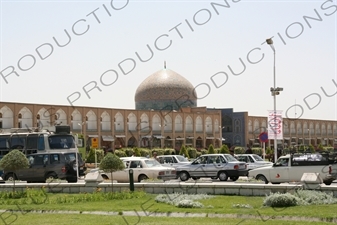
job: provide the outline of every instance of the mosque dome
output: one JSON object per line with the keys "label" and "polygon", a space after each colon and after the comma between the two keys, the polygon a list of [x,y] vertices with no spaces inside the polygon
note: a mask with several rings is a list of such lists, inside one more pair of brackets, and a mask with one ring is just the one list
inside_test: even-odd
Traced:
{"label": "mosque dome", "polygon": [[136,91],[135,96],[135,102],[136,110],[178,110],[183,107],[197,107],[197,95],[193,85],[186,79],[182,76],[175,72],[169,69],[165,68],[161,70],[156,72],[145,79],[139,86]]}

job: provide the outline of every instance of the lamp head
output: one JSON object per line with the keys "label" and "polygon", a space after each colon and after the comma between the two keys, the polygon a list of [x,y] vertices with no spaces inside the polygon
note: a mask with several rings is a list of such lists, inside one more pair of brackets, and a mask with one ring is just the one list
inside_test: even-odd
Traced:
{"label": "lamp head", "polygon": [[268,39],[266,39],[266,41],[268,45],[272,45],[273,44],[273,40],[270,38]]}

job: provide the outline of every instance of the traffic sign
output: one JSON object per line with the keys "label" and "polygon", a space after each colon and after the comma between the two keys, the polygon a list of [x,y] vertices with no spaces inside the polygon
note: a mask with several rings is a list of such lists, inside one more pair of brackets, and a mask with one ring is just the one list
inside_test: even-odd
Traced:
{"label": "traffic sign", "polygon": [[98,138],[92,138],[91,141],[91,147],[94,148],[98,148]]}
{"label": "traffic sign", "polygon": [[262,142],[268,142],[268,133],[267,132],[263,132],[259,134],[259,140]]}

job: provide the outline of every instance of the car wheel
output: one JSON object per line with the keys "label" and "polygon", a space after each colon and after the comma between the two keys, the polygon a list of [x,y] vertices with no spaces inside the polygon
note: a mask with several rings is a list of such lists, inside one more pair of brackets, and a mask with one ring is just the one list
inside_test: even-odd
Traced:
{"label": "car wheel", "polygon": [[329,186],[330,185],[332,184],[332,181],[327,181],[325,182],[324,183],[324,184]]}
{"label": "car wheel", "polygon": [[179,175],[180,180],[183,181],[187,181],[190,177],[188,173],[186,172],[181,172]]}
{"label": "car wheel", "polygon": [[239,177],[232,177],[230,178],[233,182],[234,181],[238,180]]}
{"label": "car wheel", "polygon": [[9,181],[13,181],[18,179],[17,178],[15,174],[14,173],[10,173],[6,175],[5,180]]}
{"label": "car wheel", "polygon": [[57,179],[57,174],[53,172],[52,173],[48,173],[45,178],[46,183],[48,179],[49,180]]}
{"label": "car wheel", "polygon": [[269,182],[264,175],[258,175],[256,178],[256,180],[258,180],[262,181],[266,184],[270,183]]}
{"label": "car wheel", "polygon": [[69,183],[77,183],[78,179],[77,177],[71,177],[73,178],[68,178],[67,181]]}
{"label": "car wheel", "polygon": [[148,178],[146,175],[142,174],[140,176],[139,174],[138,181],[141,182],[143,180],[149,179]]}
{"label": "car wheel", "polygon": [[199,177],[192,177],[193,180],[199,180],[201,178]]}
{"label": "car wheel", "polygon": [[222,171],[220,172],[219,172],[218,176],[220,181],[227,181],[228,180],[228,176],[226,172]]}

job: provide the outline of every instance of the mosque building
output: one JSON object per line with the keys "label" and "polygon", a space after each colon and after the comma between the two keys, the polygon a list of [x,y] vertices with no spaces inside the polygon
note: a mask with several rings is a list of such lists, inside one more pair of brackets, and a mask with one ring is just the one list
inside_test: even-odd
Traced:
{"label": "mosque building", "polygon": [[[42,129],[47,129],[56,124],[70,125],[73,134],[83,134],[90,145],[92,138],[98,139],[98,147],[109,147],[116,149],[124,147],[171,148],[179,150],[182,145],[189,146],[199,149],[207,148],[211,144],[216,147],[226,144],[230,146],[260,146],[259,133],[267,131],[268,122],[266,117],[248,115],[248,112],[236,112],[231,108],[212,109],[197,105],[197,94],[193,85],[186,78],[165,67],[164,68],[147,77],[138,87],[135,93],[135,109],[127,109],[92,107],[21,103],[17,102],[0,102],[0,132],[4,132],[11,128],[38,127]],[[303,145],[328,145],[332,146],[337,143],[337,121],[301,119],[293,120],[283,118],[283,140],[278,140],[277,147],[287,147]],[[275,146],[273,140],[269,140],[266,144],[271,147]]]}

